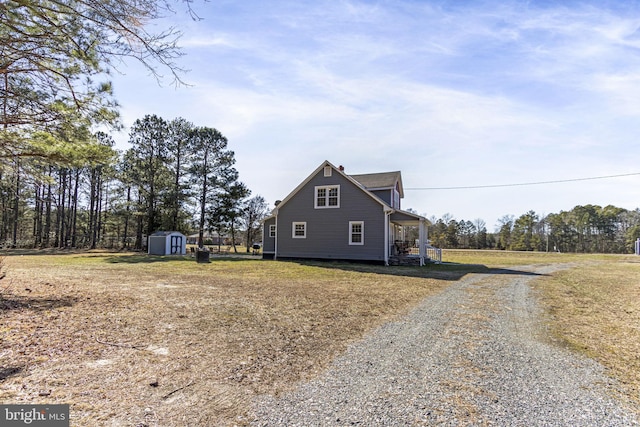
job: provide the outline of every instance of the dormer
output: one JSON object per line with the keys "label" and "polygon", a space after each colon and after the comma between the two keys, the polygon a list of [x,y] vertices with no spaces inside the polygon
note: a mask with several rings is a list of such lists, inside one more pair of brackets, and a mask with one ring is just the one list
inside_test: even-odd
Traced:
{"label": "dormer", "polygon": [[371,174],[351,175],[349,176],[358,182],[367,190],[375,195],[391,207],[395,209],[401,209],[401,204],[400,200],[404,197],[401,174],[398,170],[393,172],[375,173]]}

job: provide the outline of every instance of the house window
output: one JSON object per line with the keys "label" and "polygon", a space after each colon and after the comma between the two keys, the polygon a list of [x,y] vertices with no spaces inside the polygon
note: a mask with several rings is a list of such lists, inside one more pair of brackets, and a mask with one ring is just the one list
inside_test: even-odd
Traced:
{"label": "house window", "polygon": [[332,170],[331,166],[325,166],[324,169],[324,177],[331,177],[332,175]]}
{"label": "house window", "polygon": [[315,189],[315,208],[340,208],[340,186],[316,186]]}
{"label": "house window", "polygon": [[364,221],[349,221],[349,245],[364,245]]}
{"label": "house window", "polygon": [[270,225],[269,228],[269,237],[274,238],[275,238],[276,234],[276,225]]}
{"label": "house window", "polygon": [[292,238],[306,238],[306,222],[293,222],[292,225]]}
{"label": "house window", "polygon": [[393,190],[393,195],[394,199],[392,208],[400,209],[400,194],[397,188]]}

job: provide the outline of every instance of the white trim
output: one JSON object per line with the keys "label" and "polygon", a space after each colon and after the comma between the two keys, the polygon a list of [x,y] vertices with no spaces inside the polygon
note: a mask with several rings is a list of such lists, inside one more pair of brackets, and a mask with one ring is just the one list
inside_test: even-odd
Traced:
{"label": "white trim", "polygon": [[[307,223],[305,222],[292,222],[292,238],[295,239],[304,239],[306,238],[307,230]],[[297,235],[296,232],[296,226],[300,226],[304,227],[302,229],[303,235]]]}
{"label": "white trim", "polygon": [[277,237],[276,236],[276,225],[274,224],[270,225],[269,226],[269,233],[268,237],[273,238]]}
{"label": "white trim", "polygon": [[[364,236],[365,238],[364,232],[365,234],[364,227],[364,221],[349,221],[349,245],[360,245],[358,246],[364,245]],[[353,228],[354,225],[360,225],[361,229],[359,233],[354,233]],[[353,239],[354,234],[360,234],[361,237],[359,242],[354,242]]]}
{"label": "white trim", "polygon": [[390,246],[389,238],[390,232],[390,219],[391,211],[384,211],[385,216],[384,227],[384,261],[386,266],[390,265],[389,264]]}
{"label": "white trim", "polygon": [[[314,186],[314,209],[323,209],[340,208],[340,184],[333,184],[335,185]],[[319,198],[318,194],[320,190],[324,190],[325,194],[322,198],[325,204],[321,205],[318,204]],[[329,192],[334,189],[338,190],[336,196],[329,196]],[[330,199],[335,198],[337,199],[335,205],[329,204]]]}
{"label": "white trim", "polygon": [[326,165],[325,167],[324,165],[324,177],[331,177],[332,175],[332,169],[330,165]]}

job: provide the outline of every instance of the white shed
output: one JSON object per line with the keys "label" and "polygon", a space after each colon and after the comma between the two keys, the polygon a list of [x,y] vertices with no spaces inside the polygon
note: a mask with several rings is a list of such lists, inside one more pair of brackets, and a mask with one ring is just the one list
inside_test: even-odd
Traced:
{"label": "white shed", "polygon": [[186,236],[179,232],[175,231],[159,231],[150,235],[148,239],[148,254],[153,255],[186,255]]}

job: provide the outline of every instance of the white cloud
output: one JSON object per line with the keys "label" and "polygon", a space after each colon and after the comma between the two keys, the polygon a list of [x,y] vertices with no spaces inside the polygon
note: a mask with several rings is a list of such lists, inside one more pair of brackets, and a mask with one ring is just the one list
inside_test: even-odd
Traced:
{"label": "white cloud", "polygon": [[182,47],[187,49],[192,48],[219,47],[235,48],[239,47],[237,43],[231,40],[228,36],[222,35],[213,34],[209,35],[205,34],[199,35],[193,35],[189,37],[182,39],[180,43]]}

